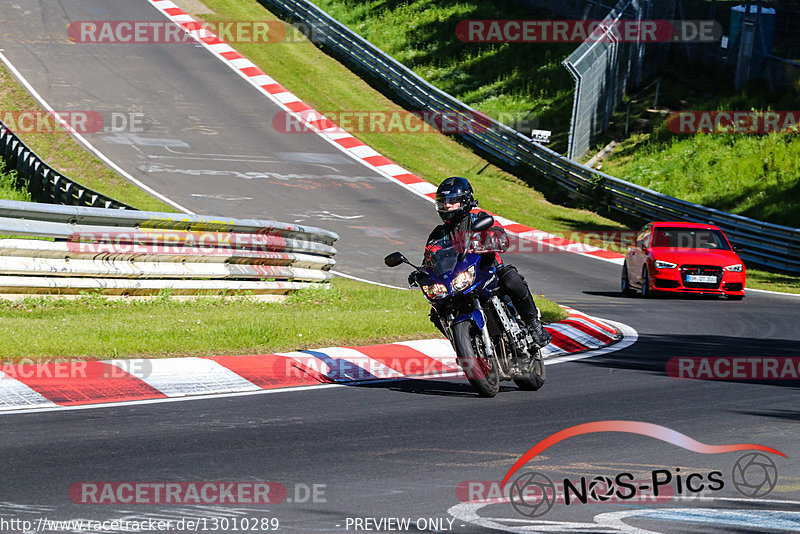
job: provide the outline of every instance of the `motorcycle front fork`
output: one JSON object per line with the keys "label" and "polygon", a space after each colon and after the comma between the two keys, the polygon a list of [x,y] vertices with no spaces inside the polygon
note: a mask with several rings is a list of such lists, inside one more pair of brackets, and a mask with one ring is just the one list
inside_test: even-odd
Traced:
{"label": "motorcycle front fork", "polygon": [[[483,318],[483,326],[481,329],[481,337],[486,354],[486,357],[492,360],[501,378],[505,380],[510,378],[507,372],[510,364],[504,350],[503,353],[503,365],[501,365],[498,354],[490,337],[486,320],[486,314],[477,297],[473,302],[476,310],[480,312]],[[454,341],[454,337],[451,326],[447,330],[451,343],[455,348]],[[448,317],[448,326],[452,324],[455,318],[451,313]]]}
{"label": "motorcycle front fork", "polygon": [[508,374],[509,364],[504,350],[502,355],[503,359],[502,366],[500,360],[500,356],[496,350],[489,334],[486,317],[486,315],[478,299],[475,297],[474,302],[475,309],[480,311],[483,318],[483,326],[481,330],[481,333],[487,357],[492,359],[499,376],[502,380],[506,380],[510,379],[510,375]]}

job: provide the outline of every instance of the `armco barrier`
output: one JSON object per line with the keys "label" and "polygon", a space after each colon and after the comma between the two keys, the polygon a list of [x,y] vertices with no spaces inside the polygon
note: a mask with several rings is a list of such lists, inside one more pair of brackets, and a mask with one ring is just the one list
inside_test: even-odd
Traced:
{"label": "armco barrier", "polygon": [[508,127],[487,117],[432,85],[308,1],[302,0],[258,0],[264,5],[289,20],[304,23],[316,43],[351,67],[376,80],[412,110],[445,111],[463,114],[463,120],[473,125],[471,131],[458,134],[459,138],[508,167],[511,171],[523,173],[533,170],[561,188],[572,198],[629,217],[644,221],[657,220],[674,220],[716,224],[724,230],[734,244],[744,248],[740,255],[751,265],[800,273],[800,229],[782,226],[735,215],[677,199],[599,172],[566,158]]}
{"label": "armco barrier", "polygon": [[28,182],[28,188],[35,200],[58,204],[100,207],[110,209],[135,209],[130,206],[96,192],[71,180],[48,165],[15,134],[0,121],[0,155],[5,162],[6,171],[16,170],[19,178]]}
{"label": "armco barrier", "polygon": [[148,295],[167,290],[179,295],[233,291],[247,291],[257,295],[283,294],[306,287],[315,287],[331,278],[330,269],[334,264],[336,234],[322,229],[261,220],[67,206],[0,200],[0,234],[43,239],[22,239],[15,237],[0,240],[0,294],[40,293],[73,294],[88,290],[98,290],[105,294]]}

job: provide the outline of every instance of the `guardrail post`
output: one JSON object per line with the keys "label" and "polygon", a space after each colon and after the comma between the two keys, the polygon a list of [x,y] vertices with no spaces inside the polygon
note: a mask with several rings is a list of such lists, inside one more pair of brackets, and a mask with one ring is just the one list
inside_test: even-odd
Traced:
{"label": "guardrail post", "polygon": [[47,196],[48,201],[52,203],[58,203],[58,192],[60,188],[61,176],[59,173],[55,172],[51,175],[51,179],[49,183],[49,190]]}
{"label": "guardrail post", "polygon": [[61,194],[60,203],[67,205],[74,205],[74,201],[71,192],[74,184],[71,182],[64,181],[63,186],[61,190]]}
{"label": "guardrail post", "polygon": [[6,145],[6,151],[4,157],[6,164],[6,169],[8,170],[16,168],[16,148],[19,144],[18,140],[14,137],[8,145]]}

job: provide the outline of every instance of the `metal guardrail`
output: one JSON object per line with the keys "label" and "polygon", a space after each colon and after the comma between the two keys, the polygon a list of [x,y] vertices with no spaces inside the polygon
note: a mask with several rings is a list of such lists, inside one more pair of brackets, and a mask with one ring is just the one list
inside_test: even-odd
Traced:
{"label": "metal guardrail", "polygon": [[301,238],[307,241],[330,245],[338,239],[338,235],[333,232],[317,228],[267,220],[247,219],[237,219],[226,217],[182,214],[184,213],[155,212],[135,210],[125,211],[97,208],[34,203],[6,200],[0,200],[0,217],[64,223],[135,228],[180,230],[189,231],[219,231],[268,234],[291,238]]}
{"label": "metal guardrail", "polygon": [[782,226],[735,215],[674,198],[599,172],[564,157],[508,127],[483,115],[457,99],[435,87],[314,5],[306,0],[258,0],[279,15],[307,26],[316,43],[351,67],[374,79],[413,110],[440,112],[444,111],[462,113],[463,119],[473,125],[472,131],[456,135],[462,140],[508,167],[513,173],[532,169],[563,189],[569,197],[642,221],[659,220],[672,220],[715,224],[724,230],[734,244],[746,248],[740,255],[748,264],[800,273],[800,229]]}
{"label": "metal guardrail", "polygon": [[167,290],[179,295],[245,290],[257,295],[285,294],[298,289],[316,287],[332,277],[330,270],[334,263],[336,234],[318,228],[261,220],[67,206],[0,200],[0,234],[42,238],[38,239],[0,238],[0,294],[38,293],[71,294],[94,289],[106,294],[149,295]]}
{"label": "metal guardrail", "polygon": [[16,170],[18,177],[28,182],[28,188],[35,200],[59,204],[101,207],[108,209],[126,209],[130,210],[135,209],[114,199],[103,195],[72,180],[55,170],[46,163],[15,134],[0,121],[0,155],[5,162],[7,171]]}

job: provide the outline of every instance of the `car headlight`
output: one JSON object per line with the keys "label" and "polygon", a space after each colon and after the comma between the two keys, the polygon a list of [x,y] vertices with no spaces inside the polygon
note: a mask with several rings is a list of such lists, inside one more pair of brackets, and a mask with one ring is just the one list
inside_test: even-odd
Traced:
{"label": "car headlight", "polygon": [[658,269],[669,269],[676,268],[677,264],[665,261],[660,260],[656,260],[655,263],[655,267]]}
{"label": "car headlight", "polygon": [[447,295],[447,288],[442,284],[433,284],[431,285],[426,285],[422,286],[423,291],[428,297],[432,299],[436,299],[441,298]]}
{"label": "car headlight", "polygon": [[475,269],[473,265],[466,270],[458,274],[450,285],[454,291],[461,291],[466,288],[470,286],[473,282],[475,278]]}
{"label": "car headlight", "polygon": [[731,272],[742,272],[743,270],[743,264],[734,264],[736,265],[731,265],[723,268],[726,269],[724,270]]}

